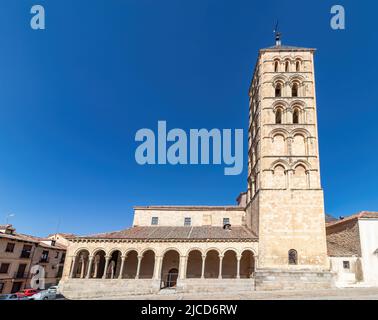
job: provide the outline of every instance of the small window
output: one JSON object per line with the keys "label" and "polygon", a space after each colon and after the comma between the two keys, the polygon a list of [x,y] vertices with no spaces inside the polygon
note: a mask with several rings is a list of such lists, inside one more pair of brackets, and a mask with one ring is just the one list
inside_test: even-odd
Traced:
{"label": "small window", "polygon": [[296,71],[299,72],[300,72],[300,61],[297,61],[296,64]]}
{"label": "small window", "polygon": [[274,71],[277,72],[278,72],[279,62],[277,61],[275,61],[274,66]]}
{"label": "small window", "polygon": [[296,250],[292,249],[290,251],[289,249],[288,255],[288,259],[289,265],[297,265],[298,263],[298,255]]}
{"label": "small window", "polygon": [[275,97],[281,97],[282,95],[282,86],[281,84],[277,84],[275,90]]}
{"label": "small window", "polygon": [[289,61],[286,61],[285,66],[285,72],[289,72]]}
{"label": "small window", "polygon": [[184,226],[191,226],[191,218],[189,217],[185,217],[184,222]]}
{"label": "small window", "polygon": [[293,124],[299,124],[299,110],[297,109],[295,109],[293,113]]}
{"label": "small window", "polygon": [[3,291],[4,287],[4,283],[0,283],[0,295]]}
{"label": "small window", "polygon": [[227,225],[230,224],[230,218],[223,218],[223,225]]}
{"label": "small window", "polygon": [[298,97],[298,84],[296,83],[294,83],[292,87],[292,97]]}
{"label": "small window", "polygon": [[14,251],[15,243],[7,243],[6,249],[5,252],[12,253]]}
{"label": "small window", "polygon": [[277,109],[276,113],[275,114],[275,123],[278,124],[282,124],[282,111],[281,109]]}
{"label": "small window", "polygon": [[7,274],[9,269],[10,264],[8,263],[2,263],[0,267],[0,274]]}
{"label": "small window", "polygon": [[158,225],[159,220],[158,217],[152,217],[151,221],[151,225]]}
{"label": "small window", "polygon": [[343,268],[349,270],[350,268],[350,262],[348,261],[343,261]]}
{"label": "small window", "polygon": [[32,247],[31,245],[24,245],[22,250],[20,258],[30,258]]}
{"label": "small window", "polygon": [[56,251],[56,253],[55,258],[59,258],[59,251]]}

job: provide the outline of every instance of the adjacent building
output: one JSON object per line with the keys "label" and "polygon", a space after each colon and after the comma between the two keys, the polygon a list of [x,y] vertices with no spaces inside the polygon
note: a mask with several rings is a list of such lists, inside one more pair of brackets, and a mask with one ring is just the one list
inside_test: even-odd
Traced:
{"label": "adjacent building", "polygon": [[9,225],[0,225],[0,294],[11,293],[27,288],[30,288],[32,276],[32,266],[39,265],[44,268],[44,276],[45,286],[57,285],[62,275],[66,252],[67,238],[63,238],[62,234],[52,235],[46,238],[41,238],[23,234],[17,233],[14,227]]}

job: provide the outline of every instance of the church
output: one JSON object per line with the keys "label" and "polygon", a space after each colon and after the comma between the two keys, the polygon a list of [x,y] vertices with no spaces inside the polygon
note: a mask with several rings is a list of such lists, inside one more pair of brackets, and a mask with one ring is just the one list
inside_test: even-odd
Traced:
{"label": "church", "polygon": [[69,246],[60,288],[67,298],[87,298],[114,295],[124,296],[130,294],[157,294],[165,291],[186,293],[205,292],[246,292],[256,290],[298,290],[325,289],[333,287],[335,270],[328,255],[323,191],[320,176],[314,61],[315,49],[281,45],[280,35],[276,35],[276,46],[260,50],[249,90],[248,173],[247,191],[240,194],[236,206],[151,206],[135,207],[132,227],[119,231],[73,238]]}

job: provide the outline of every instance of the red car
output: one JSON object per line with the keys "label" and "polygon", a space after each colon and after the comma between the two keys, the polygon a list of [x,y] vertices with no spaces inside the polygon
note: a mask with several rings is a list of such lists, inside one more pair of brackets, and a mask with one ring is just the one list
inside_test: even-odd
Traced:
{"label": "red car", "polygon": [[17,296],[20,297],[30,297],[39,292],[37,291],[39,290],[31,289],[25,289],[21,291],[16,293]]}

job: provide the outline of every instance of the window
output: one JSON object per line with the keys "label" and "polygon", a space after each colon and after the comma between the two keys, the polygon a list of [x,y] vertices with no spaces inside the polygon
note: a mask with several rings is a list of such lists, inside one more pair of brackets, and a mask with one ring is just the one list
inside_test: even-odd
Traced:
{"label": "window", "polygon": [[282,111],[281,109],[277,109],[276,113],[275,114],[275,123],[278,124],[282,124]]}
{"label": "window", "polygon": [[343,268],[349,270],[350,268],[350,262],[348,261],[343,261]]}
{"label": "window", "polygon": [[59,251],[56,251],[56,253],[55,258],[59,258]]}
{"label": "window", "polygon": [[8,271],[10,264],[8,263],[2,263],[0,267],[0,274],[7,274],[8,272]]}
{"label": "window", "polygon": [[7,243],[6,249],[5,252],[13,253],[12,252],[14,251],[15,243]]}
{"label": "window", "polygon": [[299,124],[299,110],[297,109],[295,109],[293,113],[293,124]]}
{"label": "window", "polygon": [[289,72],[289,61],[286,61],[285,64],[285,72]]}
{"label": "window", "polygon": [[300,61],[297,61],[296,64],[296,71],[299,72],[300,70]]}
{"label": "window", "polygon": [[223,218],[223,225],[225,225],[230,224],[230,218]]}
{"label": "window", "polygon": [[185,217],[184,222],[184,226],[191,226],[191,218],[189,217]]}
{"label": "window", "polygon": [[158,221],[159,221],[158,217],[152,217],[151,221],[151,225],[158,225]]}
{"label": "window", "polygon": [[48,258],[49,252],[48,250],[43,250],[40,260],[40,262],[48,262]]}
{"label": "window", "polygon": [[30,245],[24,245],[22,250],[20,258],[30,258],[31,250],[32,250],[32,246]]}
{"label": "window", "polygon": [[278,72],[279,62],[277,61],[275,61],[274,66],[274,71],[277,72]]}
{"label": "window", "polygon": [[281,97],[282,95],[282,85],[279,83],[278,83],[275,88],[275,97]]}
{"label": "window", "polygon": [[0,283],[0,295],[3,291],[4,287],[4,283]]}
{"label": "window", "polygon": [[290,251],[289,249],[288,255],[288,259],[289,265],[297,265],[298,263],[298,258],[297,251],[293,249],[291,249]]}
{"label": "window", "polygon": [[294,83],[292,87],[292,97],[298,97],[298,84],[296,83]]}

